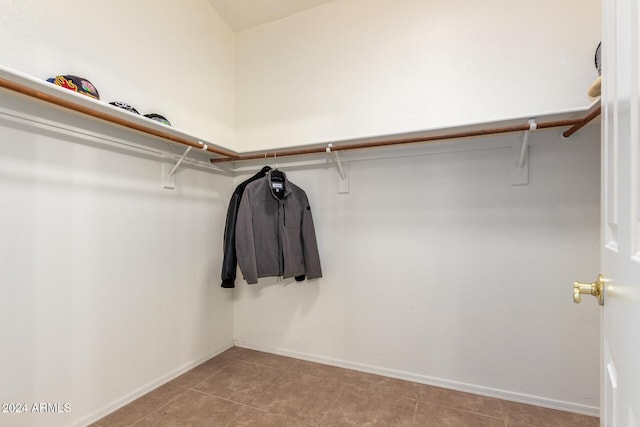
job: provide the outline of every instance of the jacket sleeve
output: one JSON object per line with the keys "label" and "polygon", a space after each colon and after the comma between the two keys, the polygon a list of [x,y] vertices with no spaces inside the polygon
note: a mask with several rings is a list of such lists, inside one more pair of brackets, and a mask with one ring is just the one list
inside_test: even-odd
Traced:
{"label": "jacket sleeve", "polygon": [[235,243],[235,235],[237,219],[237,215],[241,197],[237,190],[232,196],[228,208],[224,232],[223,251],[223,260],[221,276],[222,282],[221,287],[226,288],[233,288],[235,285],[237,261]]}
{"label": "jacket sleeve", "polygon": [[241,199],[238,211],[235,233],[235,239],[237,262],[245,279],[248,284],[254,284],[258,283],[257,276],[257,268],[254,239],[251,200],[251,193],[246,190]]}
{"label": "jacket sleeve", "polygon": [[305,268],[306,279],[313,279],[322,277],[322,273],[319,254],[313,220],[310,206],[305,194],[305,204],[302,219],[302,239],[304,254]]}

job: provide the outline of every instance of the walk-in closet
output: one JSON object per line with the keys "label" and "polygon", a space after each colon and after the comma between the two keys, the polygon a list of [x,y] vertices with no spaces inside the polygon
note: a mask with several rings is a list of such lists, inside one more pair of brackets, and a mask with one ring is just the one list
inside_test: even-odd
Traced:
{"label": "walk-in closet", "polygon": [[[596,280],[599,274],[616,283],[606,253],[633,252],[635,235],[621,225],[640,205],[610,196],[626,189],[625,174],[637,178],[638,86],[624,79],[637,74],[638,44],[624,42],[640,12],[635,2],[624,0],[507,1],[311,0],[68,1],[0,0],[0,426],[254,426],[637,425],[637,370],[629,360],[628,339],[607,323],[608,302],[584,294],[607,296]],[[637,282],[611,290],[611,307],[628,322],[637,318]],[[609,176],[625,158],[634,159],[629,172]],[[615,264],[629,278],[638,271]],[[587,92],[601,81],[603,94]],[[636,52],[626,63],[625,48]]]}

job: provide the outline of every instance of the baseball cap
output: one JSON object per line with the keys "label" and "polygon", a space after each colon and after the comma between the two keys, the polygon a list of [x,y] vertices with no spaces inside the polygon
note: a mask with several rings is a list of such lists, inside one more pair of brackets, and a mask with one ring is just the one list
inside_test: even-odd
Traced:
{"label": "baseball cap", "polygon": [[151,119],[165,124],[171,126],[171,123],[163,116],[159,114],[153,113],[149,113],[151,114],[145,114],[144,116]]}
{"label": "baseball cap", "polygon": [[54,78],[47,79],[47,81],[54,84],[74,91],[75,92],[88,96],[95,99],[100,99],[98,90],[96,88],[89,80],[76,76],[72,75],[59,75]]}
{"label": "baseball cap", "polygon": [[140,114],[135,108],[128,104],[123,102],[115,101],[114,102],[110,102],[109,104],[126,110],[136,114]]}

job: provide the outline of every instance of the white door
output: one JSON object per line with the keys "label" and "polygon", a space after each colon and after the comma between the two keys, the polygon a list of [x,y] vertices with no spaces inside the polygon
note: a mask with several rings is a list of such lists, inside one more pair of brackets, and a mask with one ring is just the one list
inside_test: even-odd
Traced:
{"label": "white door", "polygon": [[640,109],[639,89],[640,83],[639,60],[640,38],[639,34],[640,10],[637,0],[603,0],[603,47],[602,126],[602,172],[601,263],[602,273],[606,279],[602,317],[602,357],[601,426],[640,427],[640,176],[638,172],[640,161],[639,139]]}

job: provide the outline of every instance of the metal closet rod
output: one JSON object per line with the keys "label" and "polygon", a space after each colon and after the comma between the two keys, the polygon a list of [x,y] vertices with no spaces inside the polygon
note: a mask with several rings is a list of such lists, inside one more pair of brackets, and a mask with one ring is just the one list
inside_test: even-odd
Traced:
{"label": "metal closet rod", "polygon": [[[454,132],[418,137],[393,139],[364,143],[357,143],[338,145],[333,145],[311,148],[264,152],[256,154],[241,155],[235,158],[221,158],[211,159],[211,163],[263,159],[269,157],[282,157],[362,149],[385,147],[405,144],[426,143],[443,140],[492,135],[496,134],[531,131],[530,124],[488,128],[479,130]],[[569,137],[598,116],[602,112],[599,104],[583,118],[560,120],[537,123],[537,129],[564,127],[571,127],[561,134],[565,137]]]}
{"label": "metal closet rod", "polygon": [[192,141],[190,139],[168,133],[103,112],[94,109],[62,98],[44,93],[34,88],[2,78],[0,78],[0,86],[7,89],[77,112],[112,123],[120,125],[143,133],[161,138],[180,144],[185,145],[204,150],[233,159],[238,158],[239,154],[232,151],[206,145],[198,141]]}

